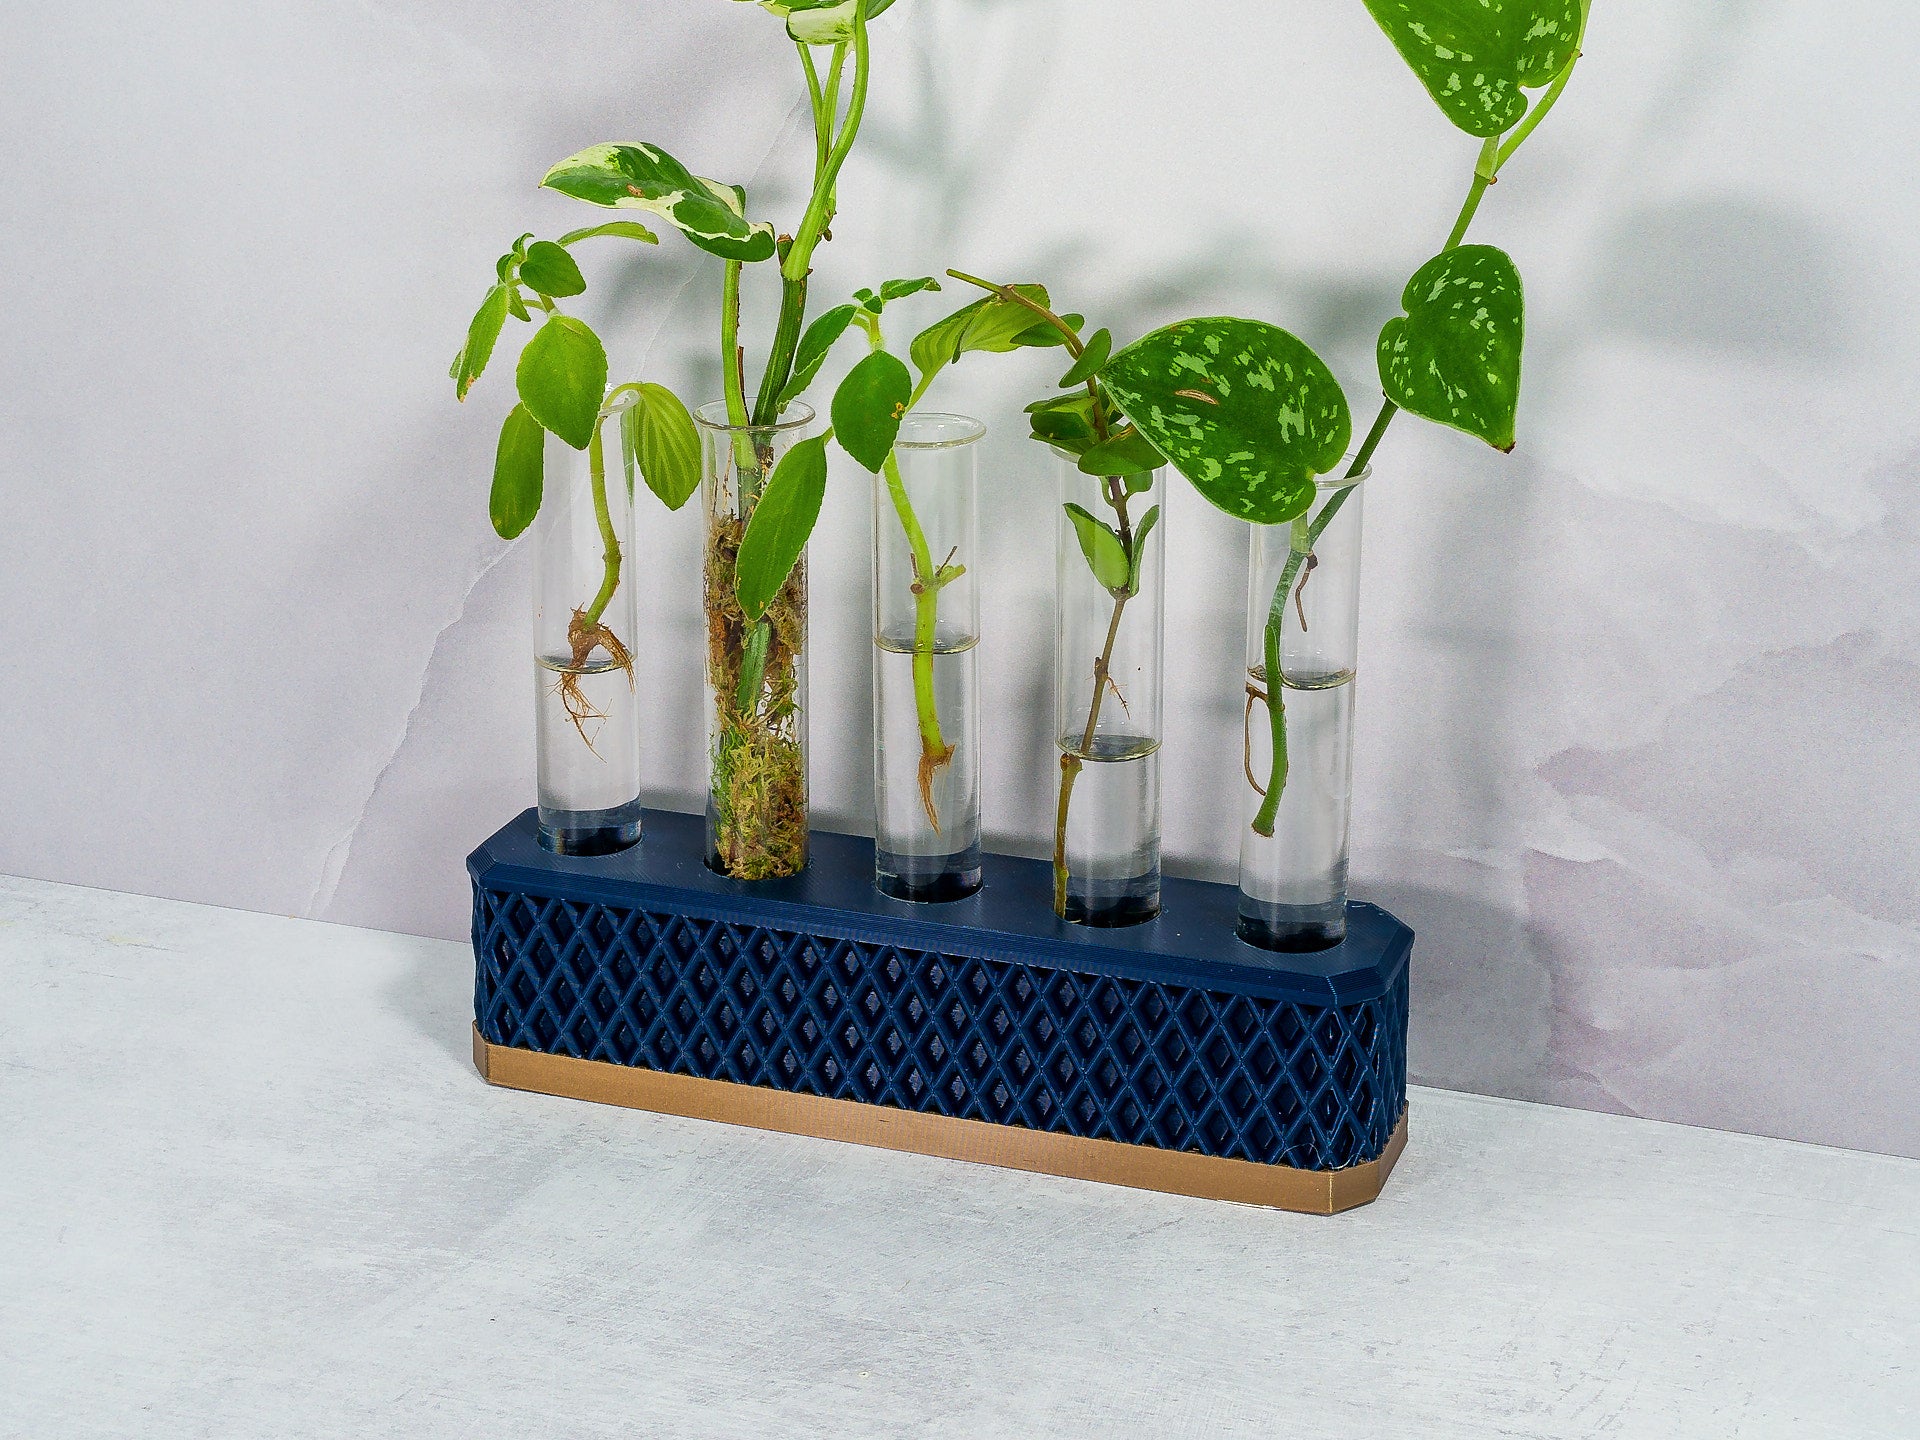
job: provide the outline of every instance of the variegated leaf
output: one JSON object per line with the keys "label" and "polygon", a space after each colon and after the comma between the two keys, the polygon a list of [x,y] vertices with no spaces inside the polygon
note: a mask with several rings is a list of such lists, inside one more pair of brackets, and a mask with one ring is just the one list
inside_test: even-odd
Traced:
{"label": "variegated leaf", "polygon": [[1233,517],[1261,524],[1283,523],[1305,513],[1315,496],[1315,478],[1338,465],[1351,437],[1351,416],[1344,393],[1330,370],[1309,347],[1288,332],[1265,322],[1232,318],[1204,318],[1179,322],[1146,336],[1115,355],[1101,376],[1102,386],[1140,432],[1190,480],[1205,499]]}
{"label": "variegated leaf", "polygon": [[594,204],[616,208],[635,208],[653,212],[679,229],[693,244],[725,259],[754,262],[772,258],[776,247],[772,225],[749,223],[744,215],[744,200],[738,188],[699,178],[666,153],[646,144],[605,144],[593,146],[554,165],[542,180],[542,186]]}
{"label": "variegated leaf", "polygon": [[1573,58],[1580,30],[1583,0],[1365,0],[1369,10],[1447,117],[1468,134],[1486,138],[1503,133],[1523,117],[1528,105],[1522,89],[1546,86]]}
{"label": "variegated leaf", "polygon": [[1524,332],[1524,305],[1521,278],[1511,258],[1493,246],[1469,245],[1444,252],[1418,269],[1403,293],[1404,314],[1387,322],[1377,346],[1381,381],[1387,397],[1407,411],[1473,435],[1506,452],[1514,448]]}

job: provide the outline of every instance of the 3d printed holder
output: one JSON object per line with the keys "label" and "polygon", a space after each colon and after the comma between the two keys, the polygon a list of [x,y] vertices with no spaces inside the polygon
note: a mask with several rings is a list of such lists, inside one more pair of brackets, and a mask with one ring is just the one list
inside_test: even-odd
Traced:
{"label": "3d printed holder", "polygon": [[515,1088],[1168,1191],[1331,1214],[1375,1199],[1404,1143],[1410,930],[1376,906],[1354,903],[1344,945],[1300,957],[1264,954],[1236,939],[1233,887],[1168,879],[1159,920],[1121,930],[1086,930],[1053,918],[1051,869],[1044,862],[988,855],[982,892],[956,904],[919,907],[875,892],[871,841],[816,832],[808,871],[790,880],[746,885],[707,870],[698,818],[650,810],[640,846],[606,858],[561,857],[543,851],[529,810],[471,855],[477,1066],[490,1082]]}

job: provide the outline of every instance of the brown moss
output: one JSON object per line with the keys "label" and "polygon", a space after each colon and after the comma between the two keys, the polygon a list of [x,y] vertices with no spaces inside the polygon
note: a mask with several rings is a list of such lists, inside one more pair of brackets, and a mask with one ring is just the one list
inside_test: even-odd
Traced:
{"label": "brown moss", "polygon": [[730,512],[709,516],[705,582],[709,678],[715,707],[711,791],[715,822],[715,863],[725,874],[748,881],[794,875],[806,865],[808,820],[804,735],[805,718],[798,701],[798,662],[804,646],[806,606],[804,563],[797,567],[765,613],[771,631],[762,683],[744,708],[737,703],[749,627],[735,593],[735,565],[745,523]]}

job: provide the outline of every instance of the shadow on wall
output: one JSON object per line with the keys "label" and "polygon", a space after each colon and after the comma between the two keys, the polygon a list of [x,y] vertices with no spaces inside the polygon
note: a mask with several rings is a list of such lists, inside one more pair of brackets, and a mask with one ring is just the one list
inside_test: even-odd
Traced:
{"label": "shadow on wall", "polygon": [[1848,353],[1853,337],[1843,279],[1847,266],[1835,233],[1804,217],[1755,200],[1727,196],[1643,207],[1624,215],[1602,247],[1591,305],[1595,318],[1616,332],[1664,345],[1811,363],[1838,360]]}

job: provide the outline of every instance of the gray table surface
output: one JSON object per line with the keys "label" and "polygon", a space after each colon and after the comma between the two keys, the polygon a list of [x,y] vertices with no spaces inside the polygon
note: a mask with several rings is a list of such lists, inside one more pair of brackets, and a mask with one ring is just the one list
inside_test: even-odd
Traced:
{"label": "gray table surface", "polygon": [[1920,1163],[1432,1091],[1414,1093],[1411,1148],[1379,1203],[1332,1220],[1161,1196],[488,1089],[469,1063],[470,958],[457,944],[3,878],[0,885],[0,1436],[77,1436],[649,1436],[1656,1437],[1920,1437]]}

